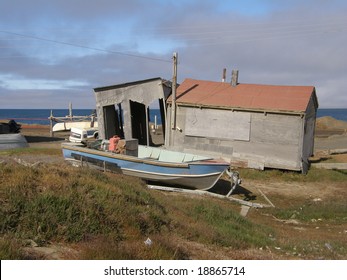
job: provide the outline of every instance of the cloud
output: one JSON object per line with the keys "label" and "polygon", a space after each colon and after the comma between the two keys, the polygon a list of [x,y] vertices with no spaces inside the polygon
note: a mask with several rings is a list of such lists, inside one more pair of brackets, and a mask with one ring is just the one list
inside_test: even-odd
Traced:
{"label": "cloud", "polygon": [[133,0],[129,1],[84,1],[80,0],[40,1],[14,0],[0,3],[0,94],[7,104],[2,101],[0,108],[22,108],[30,106],[48,108],[56,104],[65,108],[69,101],[73,101],[74,107],[94,106],[93,88],[154,77],[172,78],[171,56],[173,51],[178,51],[179,58],[178,73],[179,82],[186,78],[221,80],[222,70],[226,66],[230,78],[231,69],[240,69],[240,83],[280,84],[289,85],[312,85],[316,87],[321,107],[346,107],[344,74],[347,70],[344,58],[347,54],[347,21],[345,17],[347,5],[344,1],[281,1],[267,0],[259,2],[254,0],[240,1],[191,0],[187,1],[166,1],[162,0],[148,1]]}
{"label": "cloud", "polygon": [[53,90],[72,89],[77,87],[81,87],[86,86],[86,83],[72,80],[57,81],[53,80],[43,80],[37,79],[39,80],[31,79],[30,80],[24,79],[18,79],[14,77],[6,76],[2,77],[1,78],[3,79],[2,86],[4,88],[12,90]]}

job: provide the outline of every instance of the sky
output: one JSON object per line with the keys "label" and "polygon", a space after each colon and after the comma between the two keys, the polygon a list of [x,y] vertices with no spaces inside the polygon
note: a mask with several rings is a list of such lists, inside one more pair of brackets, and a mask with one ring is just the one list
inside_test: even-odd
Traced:
{"label": "sky", "polygon": [[69,102],[76,108],[95,108],[94,88],[158,77],[171,81],[173,73],[172,58],[174,52],[178,52],[178,84],[187,78],[215,81],[221,81],[223,68],[227,68],[227,81],[231,81],[231,69],[239,69],[239,83],[282,85],[302,85],[315,86],[320,108],[347,108],[347,1],[341,0],[205,0],[97,0],[88,0],[12,0],[0,2],[0,109],[13,109],[68,108]]}

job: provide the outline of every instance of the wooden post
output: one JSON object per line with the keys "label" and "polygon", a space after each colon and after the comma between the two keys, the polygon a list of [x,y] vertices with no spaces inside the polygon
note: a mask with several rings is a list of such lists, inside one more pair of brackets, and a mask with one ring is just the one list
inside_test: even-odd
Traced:
{"label": "wooden post", "polygon": [[50,137],[54,137],[53,126],[53,114],[51,109],[50,118],[49,117],[50,121]]}
{"label": "wooden post", "polygon": [[145,114],[146,120],[146,138],[147,146],[149,146],[149,133],[150,135],[149,126],[149,115],[148,117],[149,113],[148,115],[149,109],[150,108],[146,106]]}
{"label": "wooden post", "polygon": [[72,121],[73,114],[72,111],[72,102],[69,102],[69,116]]}

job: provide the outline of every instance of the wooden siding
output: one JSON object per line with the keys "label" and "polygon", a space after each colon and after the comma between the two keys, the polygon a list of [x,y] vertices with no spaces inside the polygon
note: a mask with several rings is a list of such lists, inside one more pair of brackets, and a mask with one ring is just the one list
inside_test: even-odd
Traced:
{"label": "wooden siding", "polygon": [[249,141],[250,135],[250,113],[232,112],[224,110],[202,109],[196,108],[192,108],[186,111],[185,130],[185,136],[194,136],[212,138]]}
{"label": "wooden siding", "polygon": [[301,128],[300,123],[301,125],[300,117],[296,116],[279,115],[271,114],[257,114],[253,113],[252,115],[251,138],[252,143],[264,143],[280,145],[299,145],[299,136]]}
{"label": "wooden siding", "polygon": [[[293,170],[302,170],[303,130],[305,118],[301,115],[288,115],[254,112],[238,112],[229,110],[207,109],[203,109],[181,106],[179,106],[177,112],[177,125],[181,130],[170,130],[173,135],[173,139],[170,146],[180,150],[208,155],[219,156],[240,166],[262,169],[266,167]],[[241,131],[245,130],[242,122],[231,121],[227,123],[225,120],[235,119],[242,120],[246,123],[247,131],[249,131],[248,138],[242,137],[248,141],[238,140],[232,133],[228,139],[224,136],[227,135],[226,126],[228,130]],[[211,118],[218,115],[223,116],[223,121],[219,122],[211,121]],[[197,118],[194,124],[194,114]],[[199,110],[199,115],[195,113]],[[233,127],[229,127],[232,122]],[[249,119],[249,122],[244,121]]]}
{"label": "wooden siding", "polygon": [[262,114],[252,113],[251,136],[251,145],[247,147],[238,142],[238,146],[234,148],[235,153],[247,154],[249,158],[261,159],[265,167],[290,169],[295,170],[301,170],[301,132],[303,119],[298,115]]}

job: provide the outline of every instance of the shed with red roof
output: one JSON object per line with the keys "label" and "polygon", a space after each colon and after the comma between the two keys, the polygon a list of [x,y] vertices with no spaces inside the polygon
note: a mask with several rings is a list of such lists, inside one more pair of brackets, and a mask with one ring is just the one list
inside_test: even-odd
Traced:
{"label": "shed with red roof", "polygon": [[[174,130],[167,125],[166,140],[166,145],[180,150],[208,153],[214,156],[218,155],[231,161],[233,165],[262,169],[269,168],[296,170],[306,173],[309,166],[309,157],[313,155],[315,122],[318,103],[314,86],[296,86],[268,85],[219,82],[191,79],[186,79],[177,87],[176,102],[176,126]],[[171,112],[171,98],[168,98],[168,112]],[[167,124],[171,124],[172,116],[168,113]]]}

